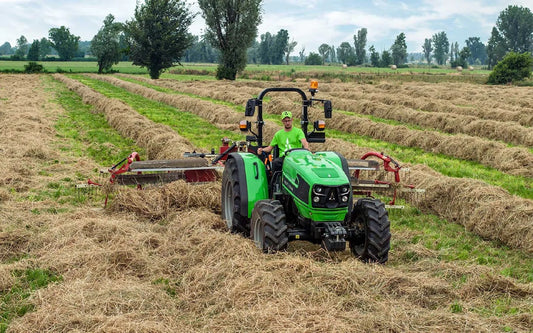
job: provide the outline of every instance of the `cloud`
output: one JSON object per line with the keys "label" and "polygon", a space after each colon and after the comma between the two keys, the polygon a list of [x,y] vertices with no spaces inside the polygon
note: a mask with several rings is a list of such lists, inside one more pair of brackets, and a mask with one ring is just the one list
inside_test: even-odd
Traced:
{"label": "cloud", "polygon": [[[469,37],[481,37],[483,43],[487,41],[499,13],[509,5],[508,0],[476,0],[472,1],[458,0],[435,1],[431,0],[382,0],[360,1],[332,0],[325,1],[311,0],[264,0],[263,5],[263,14],[262,23],[258,28],[259,35],[267,32],[276,33],[281,29],[288,30],[290,38],[298,42],[297,50],[304,46],[307,52],[311,51],[315,52],[322,43],[338,46],[345,41],[353,43],[353,35],[361,28],[368,28],[367,46],[374,45],[377,50],[389,49],[399,32],[405,33],[409,52],[419,51],[425,39],[440,31],[445,31],[451,41],[462,43]],[[0,0],[0,36],[13,45],[22,34],[30,41],[48,36],[49,28],[64,25],[83,40],[91,40],[101,26],[106,15],[113,14],[118,22],[130,20],[133,16],[137,0]],[[206,27],[196,0],[188,0],[191,11],[198,14],[190,28],[191,33],[200,35]],[[514,0],[513,4],[529,7],[533,6],[533,0]]]}

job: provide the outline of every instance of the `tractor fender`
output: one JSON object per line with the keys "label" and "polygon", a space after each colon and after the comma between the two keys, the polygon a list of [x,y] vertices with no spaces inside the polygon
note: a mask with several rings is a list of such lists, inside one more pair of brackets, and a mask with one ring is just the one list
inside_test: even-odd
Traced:
{"label": "tractor fender", "polygon": [[255,154],[238,152],[229,154],[228,159],[234,159],[237,166],[239,181],[240,184],[244,184],[241,188],[241,199],[240,212],[241,216],[246,216],[251,219],[253,207],[257,201],[267,199],[269,198],[268,189],[268,181],[266,173],[266,168],[264,164]]}

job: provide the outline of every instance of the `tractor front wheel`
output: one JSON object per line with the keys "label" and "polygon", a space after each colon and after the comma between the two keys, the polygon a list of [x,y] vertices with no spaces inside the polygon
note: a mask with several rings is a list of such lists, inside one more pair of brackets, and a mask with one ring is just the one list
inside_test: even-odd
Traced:
{"label": "tractor front wheel", "polygon": [[246,184],[240,184],[239,179],[239,172],[244,172],[244,170],[239,170],[237,163],[234,158],[229,158],[226,163],[222,178],[221,205],[221,215],[223,220],[225,220],[228,230],[233,233],[241,233],[248,237],[249,233],[249,219],[245,216],[241,216],[241,205],[246,205],[247,203],[242,201],[242,187]]}
{"label": "tractor front wheel", "polygon": [[364,262],[374,262],[383,264],[387,262],[391,236],[390,231],[390,224],[385,206],[381,201],[375,199],[365,198],[357,201],[352,211],[349,228],[354,230],[353,234],[349,239],[349,245],[351,250],[354,255]]}
{"label": "tractor front wheel", "polygon": [[255,205],[252,213],[251,228],[251,236],[258,248],[265,252],[273,252],[285,250],[288,244],[288,236],[287,231],[286,218],[282,204],[277,200],[272,200],[268,199],[258,201]]}

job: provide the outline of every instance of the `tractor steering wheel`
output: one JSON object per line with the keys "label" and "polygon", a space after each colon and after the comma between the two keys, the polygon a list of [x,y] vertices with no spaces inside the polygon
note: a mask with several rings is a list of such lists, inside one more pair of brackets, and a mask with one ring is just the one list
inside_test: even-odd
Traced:
{"label": "tractor steering wheel", "polygon": [[288,150],[285,152],[285,156],[286,155],[291,152],[293,151],[302,150],[307,150],[309,149],[301,148],[292,148]]}

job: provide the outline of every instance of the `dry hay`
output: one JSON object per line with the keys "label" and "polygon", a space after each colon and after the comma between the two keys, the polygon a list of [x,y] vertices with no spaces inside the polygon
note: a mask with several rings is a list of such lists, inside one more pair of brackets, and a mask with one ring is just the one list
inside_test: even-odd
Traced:
{"label": "dry hay", "polygon": [[513,247],[522,249],[528,252],[533,252],[533,201],[510,195],[506,190],[475,180],[445,177],[424,166],[418,165],[411,167],[411,180],[418,186],[428,189],[423,199],[416,202],[423,209],[433,212],[449,221],[454,221],[460,223],[470,230],[486,238],[497,239]]}
{"label": "dry hay", "polygon": [[444,278],[433,276],[434,266],[402,271],[394,267],[367,265],[353,259],[324,263],[311,258],[289,253],[263,255],[250,240],[213,230],[223,224],[219,217],[203,210],[179,211],[164,224],[143,223],[128,215],[112,215],[81,212],[71,218],[69,223],[59,223],[41,237],[42,247],[38,253],[41,261],[64,274],[65,282],[40,291],[34,298],[37,309],[18,320],[9,328],[15,332],[38,331],[152,331],[156,332],[179,331],[292,331],[405,331],[412,330],[433,331],[437,330],[460,331],[464,329],[489,332],[514,320],[513,327],[526,330],[528,317],[488,318],[474,314],[452,314],[447,307],[458,300],[465,305],[483,303],[494,281],[502,285],[501,290],[512,291],[517,306],[524,310],[533,293],[529,287],[510,281],[504,284],[499,276],[481,278],[459,266],[446,267],[450,274],[468,276],[467,282],[458,291]]}
{"label": "dry hay", "polygon": [[178,82],[170,79],[159,79],[155,80],[142,77],[137,75],[119,74],[115,75],[119,77],[130,78],[138,81],[147,83],[182,92],[224,101],[238,105],[242,105],[246,104],[247,100],[253,97],[258,92],[251,92],[253,88],[243,87],[235,91],[235,86],[222,81],[218,81],[209,83],[206,81]]}
{"label": "dry hay", "polygon": [[[335,108],[354,112],[362,114],[367,114],[386,119],[390,119],[410,124],[441,130],[447,133],[461,133],[495,140],[499,140],[517,145],[533,146],[533,129],[524,127],[515,122],[508,122],[492,120],[484,120],[473,116],[447,113],[441,112],[424,112],[402,106],[391,106],[377,100],[371,101],[356,101],[348,99],[337,98],[333,100]],[[323,98],[328,98],[328,96],[320,96]]]}
{"label": "dry hay", "polygon": [[[164,103],[201,117],[207,120],[214,125],[222,129],[230,129],[234,130],[238,128],[238,124],[241,120],[245,119],[244,115],[236,112],[230,107],[222,105],[216,105],[211,102],[202,100],[188,96],[164,93],[136,84],[117,79],[109,76],[93,75],[87,75],[93,78],[101,80],[110,83],[134,93],[138,94],[144,97]],[[277,126],[269,121],[265,121],[264,134],[269,135],[275,133]],[[256,119],[249,119],[252,121]]]}
{"label": "dry hay", "polygon": [[115,128],[122,136],[132,138],[140,146],[146,149],[147,159],[169,159],[182,157],[185,152],[189,151],[193,151],[195,147],[191,145],[188,140],[178,135],[173,129],[168,126],[154,123],[145,117],[140,115],[134,110],[123,102],[108,98],[88,88],[79,82],[58,74],[53,76],[65,83],[69,89],[75,91],[83,97],[87,95],[91,97],[91,102],[97,110],[103,113],[111,126]]}
{"label": "dry hay", "polygon": [[[423,171],[419,173],[415,171],[411,180],[420,188],[426,188],[436,196],[426,196],[422,202],[417,201],[424,209],[447,219],[464,225],[470,230],[490,239],[497,239],[511,246],[523,249],[532,253],[531,242],[524,242],[524,238],[533,240],[533,235],[526,230],[533,230],[531,206],[531,201],[510,196],[507,192],[493,186],[488,186],[481,182],[469,179],[461,180],[463,186],[451,186],[457,180],[434,173],[430,175]],[[369,149],[357,148],[342,141],[329,139],[327,145],[313,145],[313,148],[338,151],[348,158],[359,158]],[[527,156],[521,155],[521,150],[517,153],[516,149],[499,150],[499,154],[506,154],[501,158],[507,168],[521,168],[511,162],[518,160],[527,160]],[[501,193],[499,197],[489,196],[479,198],[475,196],[473,202],[477,202],[482,199],[486,200],[474,206],[469,205],[467,201],[454,201],[453,193],[468,199],[472,193],[483,193],[487,191],[496,191]],[[269,112],[279,113],[292,105],[289,101],[278,96],[268,104]],[[106,80],[146,95],[154,93],[152,89],[107,77]],[[397,131],[396,136],[400,140],[407,141],[411,146],[416,140],[411,135],[412,131],[405,129]],[[344,125],[336,119],[334,127],[342,128],[348,131],[353,131],[348,124],[355,124],[358,120],[346,119]],[[476,145],[479,141],[474,139],[464,147],[463,155],[468,155],[468,152],[479,150]],[[270,124],[265,131],[265,139],[271,138],[280,127]],[[430,180],[450,184],[440,187],[427,184]],[[445,145],[437,139],[424,139],[436,146]],[[209,106],[205,106],[202,108],[194,109],[197,114],[204,115]],[[368,131],[377,131],[375,123],[369,122],[367,127]],[[531,172],[527,164],[517,171]],[[231,110],[221,112],[229,117],[235,114]],[[165,98],[168,94],[158,93],[161,99]],[[150,210],[146,209],[143,214],[150,215]],[[518,209],[505,209],[510,205]],[[454,188],[447,196],[445,191]],[[313,111],[312,116],[318,116],[317,111]],[[500,212],[493,215],[491,209]],[[434,208],[433,202],[439,203]],[[154,216],[161,216],[159,212]],[[168,198],[159,200],[172,200]],[[513,158],[507,158],[510,154]],[[155,213],[160,210],[154,209]],[[504,224],[501,219],[506,220]]]}
{"label": "dry hay", "polygon": [[[410,147],[416,147],[421,148],[429,152],[446,154],[457,158],[475,161],[513,175],[533,177],[533,155],[525,148],[509,148],[505,144],[460,134],[452,136],[430,131],[411,130],[404,126],[397,126],[374,122],[368,119],[335,113],[332,119],[327,121],[327,127],[359,135],[366,135],[378,139]],[[280,98],[269,103],[268,108],[269,112],[279,114],[283,111],[295,107],[289,100]],[[310,114],[312,118],[318,119],[323,116],[319,111],[311,110]]]}
{"label": "dry hay", "polygon": [[[72,206],[70,212],[55,214],[42,213],[36,219],[29,210],[27,201],[19,203],[8,201],[0,209],[1,232],[10,233],[9,239],[28,226],[32,233],[23,244],[28,257],[15,264],[0,264],[0,288],[8,289],[14,282],[9,275],[13,270],[35,267],[52,270],[63,277],[62,281],[34,292],[30,300],[37,308],[10,323],[9,332],[207,332],[263,331],[267,332],[326,331],[461,331],[494,332],[507,325],[518,332],[530,330],[532,321],[530,308],[533,295],[530,286],[505,278],[495,268],[467,263],[447,263],[424,260],[414,263],[404,263],[394,254],[388,266],[366,265],[345,254],[346,259],[339,260],[310,255],[304,256],[294,252],[265,255],[249,239],[219,231],[224,224],[219,216],[204,208],[180,210],[153,221],[136,214]],[[511,295],[510,305],[520,313],[500,316],[480,314],[470,310],[473,306],[492,309],[491,294],[497,297]],[[70,163],[64,152],[58,152],[59,166],[53,172],[78,172],[79,165]],[[464,306],[464,313],[452,313],[449,306],[455,302]],[[436,253],[411,247],[423,258],[431,258]],[[39,175],[31,172],[23,181],[33,183]],[[461,287],[454,286],[457,277],[464,277]],[[337,139],[331,144],[341,149],[343,143]],[[394,251],[403,252],[402,244],[398,243]],[[183,194],[177,201],[184,200],[190,193]],[[35,159],[36,163],[44,164],[48,161]],[[352,148],[344,143],[344,149]]]}
{"label": "dry hay", "polygon": [[212,210],[216,212],[220,212],[220,192],[221,184],[218,182],[203,184],[191,184],[184,181],[176,181],[161,187],[152,188],[141,191],[131,188],[119,190],[113,200],[110,209],[114,211],[130,211],[149,219],[161,219],[176,211],[204,207]]}

